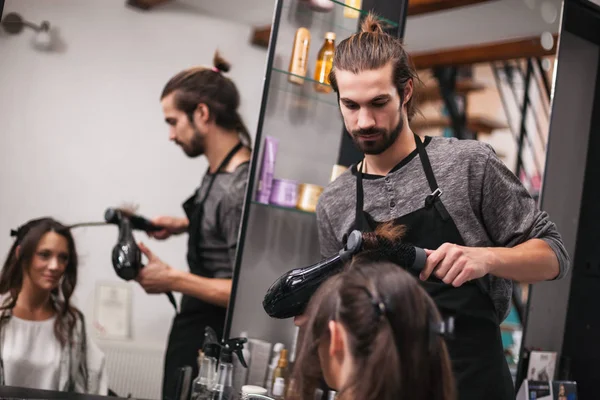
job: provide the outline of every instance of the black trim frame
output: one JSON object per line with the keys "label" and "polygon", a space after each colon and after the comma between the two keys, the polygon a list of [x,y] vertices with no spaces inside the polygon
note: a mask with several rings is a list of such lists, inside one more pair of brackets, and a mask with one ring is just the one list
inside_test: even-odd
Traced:
{"label": "black trim frame", "polygon": [[263,126],[265,118],[271,80],[272,68],[275,53],[283,3],[284,0],[277,0],[273,20],[270,36],[267,60],[265,67],[265,76],[261,103],[256,133],[249,172],[243,211],[238,234],[238,244],[233,272],[231,293],[227,309],[224,329],[223,334],[223,340],[229,339],[233,316],[236,295],[244,249],[245,239],[254,189],[254,184],[255,178],[259,164],[260,149],[261,147]]}

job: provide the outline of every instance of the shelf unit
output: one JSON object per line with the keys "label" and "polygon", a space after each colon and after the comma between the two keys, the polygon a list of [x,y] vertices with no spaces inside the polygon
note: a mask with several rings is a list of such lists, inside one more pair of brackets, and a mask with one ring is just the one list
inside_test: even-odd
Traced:
{"label": "shelf unit", "polygon": [[[281,275],[290,269],[314,263],[320,259],[316,219],[314,213],[257,202],[258,177],[263,154],[265,136],[277,137],[279,143],[276,158],[274,178],[287,179],[324,186],[329,183],[333,166],[337,163],[344,128],[335,93],[320,93],[313,88],[316,83],[312,78],[318,53],[323,43],[326,32],[336,32],[336,44],[357,31],[360,19],[344,17],[345,3],[335,0],[332,11],[320,12],[311,10],[305,2],[297,0],[277,0],[273,19],[260,112],[238,244],[232,291],[225,329],[225,337],[237,337],[244,331],[251,338],[258,338],[272,343],[281,342],[291,349],[295,329],[292,320],[273,320],[263,311],[262,300],[269,286]],[[307,28],[311,34],[307,75],[302,86],[291,82],[288,70],[296,30],[301,27]],[[398,27],[395,23],[385,20],[390,27]]]}

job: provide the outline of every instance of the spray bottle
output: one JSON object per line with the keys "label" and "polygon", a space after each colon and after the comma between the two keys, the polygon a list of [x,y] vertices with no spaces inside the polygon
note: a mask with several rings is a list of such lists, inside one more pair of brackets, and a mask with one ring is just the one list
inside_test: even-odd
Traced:
{"label": "spray bottle", "polygon": [[233,400],[237,397],[233,385],[232,375],[233,369],[233,354],[235,353],[243,367],[247,368],[242,351],[247,340],[246,338],[234,338],[226,341],[221,346],[219,363],[217,375],[211,390],[211,400]]}
{"label": "spray bottle", "polygon": [[190,400],[209,400],[214,382],[220,346],[215,332],[210,327],[206,327],[203,348],[203,355],[198,376],[193,382]]}

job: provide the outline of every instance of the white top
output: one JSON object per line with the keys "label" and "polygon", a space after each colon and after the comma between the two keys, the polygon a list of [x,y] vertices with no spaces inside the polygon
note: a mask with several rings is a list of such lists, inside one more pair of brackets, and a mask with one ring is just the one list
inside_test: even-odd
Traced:
{"label": "white top", "polygon": [[3,329],[4,341],[2,345],[2,356],[5,372],[5,385],[50,390],[59,390],[59,372],[62,350],[59,342],[54,333],[54,327],[55,317],[41,321],[35,321],[25,320],[12,316]]}

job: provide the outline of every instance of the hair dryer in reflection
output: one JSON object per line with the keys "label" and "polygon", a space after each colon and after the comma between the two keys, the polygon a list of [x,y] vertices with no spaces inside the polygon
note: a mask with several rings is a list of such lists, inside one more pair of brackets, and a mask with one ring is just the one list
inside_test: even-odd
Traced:
{"label": "hair dryer in reflection", "polygon": [[315,264],[302,268],[291,270],[277,279],[268,290],[263,301],[263,308],[270,317],[274,318],[283,319],[300,315],[304,312],[309,300],[323,282],[333,275],[339,273],[349,260],[355,255],[362,251],[372,250],[377,259],[386,259],[409,269],[420,271],[425,267],[426,255],[424,250],[411,245],[402,243],[398,240],[391,240],[376,233],[365,233],[355,230],[348,237],[346,245],[338,254],[325,259]]}
{"label": "hair dryer in reflection", "polygon": [[[134,238],[133,233],[133,229],[148,231],[162,229],[153,224],[145,218],[131,214],[119,209],[110,208],[105,211],[105,222],[115,224],[119,226],[118,240],[112,250],[112,261],[113,267],[117,275],[121,278],[128,281],[136,278],[143,267],[141,260],[141,252]],[[172,292],[166,292],[167,296],[177,311],[177,306]]]}

